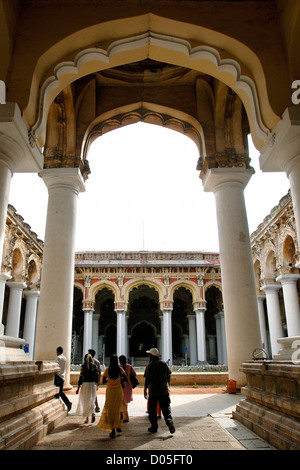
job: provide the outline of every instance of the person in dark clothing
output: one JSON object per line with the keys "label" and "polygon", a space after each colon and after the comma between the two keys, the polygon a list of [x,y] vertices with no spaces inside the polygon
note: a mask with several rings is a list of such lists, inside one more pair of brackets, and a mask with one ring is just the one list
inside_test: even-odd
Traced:
{"label": "person in dark clothing", "polygon": [[152,426],[147,430],[153,433],[157,432],[158,427],[157,418],[157,404],[158,402],[162,412],[166,423],[171,433],[175,433],[175,429],[171,412],[171,402],[169,392],[169,384],[171,376],[171,372],[167,364],[159,359],[159,352],[155,347],[146,352],[149,354],[149,363],[146,368],[144,375],[145,379],[144,392],[144,396],[147,400],[149,394],[148,410],[149,412],[149,420]]}

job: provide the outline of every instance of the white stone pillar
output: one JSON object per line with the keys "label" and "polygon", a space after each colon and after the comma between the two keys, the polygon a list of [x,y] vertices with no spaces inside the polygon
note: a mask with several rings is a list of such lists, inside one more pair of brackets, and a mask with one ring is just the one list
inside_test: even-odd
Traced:
{"label": "white stone pillar", "polygon": [[5,295],[5,287],[6,283],[11,277],[10,275],[4,272],[2,273],[0,273],[0,325],[2,324],[3,312],[4,301]]}
{"label": "white stone pillar", "polygon": [[125,345],[125,351],[124,355],[126,356],[127,359],[129,356],[129,347],[128,330],[128,317],[126,313],[125,314],[125,333],[124,331],[125,339],[124,337]]}
{"label": "white stone pillar", "polygon": [[116,308],[117,318],[117,349],[116,353],[118,356],[122,355],[126,355],[126,349],[127,349],[125,340],[126,334],[126,329],[125,325],[126,321],[125,318],[126,314],[126,310],[123,308]]}
{"label": "white stone pillar", "polygon": [[206,362],[206,344],[205,323],[205,319],[204,317],[205,313],[205,309],[201,308],[197,308],[193,311],[195,312],[196,322],[197,345],[197,361],[202,362]]}
{"label": "white stone pillar", "polygon": [[95,351],[96,352],[95,357],[97,358],[99,354],[99,348],[98,350],[99,344],[99,324],[100,314],[93,314],[92,336],[92,347]]}
{"label": "white stone pillar", "polygon": [[197,346],[196,325],[196,319],[195,315],[187,315],[187,316],[189,323],[189,349],[190,365],[195,365],[197,362]]}
{"label": "white stone pillar", "polygon": [[216,326],[217,347],[218,363],[218,364],[222,364],[226,365],[227,363],[227,356],[226,337],[225,328],[224,313],[225,312],[221,311],[214,315]]}
{"label": "white stone pillar", "polygon": [[39,291],[30,290],[26,291],[23,292],[26,299],[25,319],[24,324],[23,337],[28,345],[28,353],[30,360],[33,360],[34,355],[35,341],[35,335],[37,312],[38,300],[40,293]]}
{"label": "white stone pillar", "polygon": [[284,300],[286,317],[287,325],[288,336],[291,337],[300,335],[300,313],[298,296],[297,287],[297,281],[300,277],[300,274],[285,274],[277,277],[276,281],[281,283],[283,291],[283,296]]}
{"label": "white stone pillar", "polygon": [[56,347],[61,346],[67,359],[66,381],[69,380],[69,363],[71,356],[71,346],[73,303],[75,243],[77,203],[78,193],[85,190],[83,178],[78,168],[61,168],[42,170],[41,175],[48,189],[49,195],[44,247],[43,263],[36,337],[35,359],[52,360],[56,357]]}
{"label": "white stone pillar", "polygon": [[238,387],[245,384],[245,376],[240,370],[241,363],[251,359],[253,350],[261,345],[256,294],[256,289],[249,232],[244,195],[244,190],[253,173],[253,169],[227,168],[208,169],[203,182],[205,192],[214,192],[215,196],[220,254],[220,258],[225,319],[227,346],[229,379],[236,380]]}
{"label": "white stone pillar", "polygon": [[105,335],[100,335],[99,338],[99,353],[98,357],[99,361],[102,361],[104,365],[105,353],[104,336]]}
{"label": "white stone pillar", "polygon": [[259,318],[260,331],[261,333],[262,347],[267,354],[268,355],[269,355],[268,346],[267,333],[265,320],[264,305],[264,301],[267,297],[264,295],[257,295],[258,308]]}
{"label": "white stone pillar", "polygon": [[282,287],[278,284],[269,284],[261,287],[261,288],[266,294],[267,311],[269,326],[270,337],[271,349],[272,356],[278,353],[280,347],[276,339],[282,338],[284,335],[281,318],[280,308],[278,296],[278,290]]}
{"label": "white stone pillar", "polygon": [[0,146],[0,269],[2,263],[4,243],[7,213],[8,202],[10,189],[11,180],[13,173],[14,167],[12,163],[10,166],[8,159],[2,154],[1,149],[1,144]]}
{"label": "white stone pillar", "polygon": [[11,282],[7,282],[7,284],[10,289],[9,301],[8,308],[6,326],[5,331],[5,335],[17,338],[19,337],[20,318],[21,308],[23,289],[27,287],[25,283],[12,281]]}
{"label": "white stone pillar", "polygon": [[162,357],[162,360],[166,361],[170,360],[169,364],[171,365],[173,364],[172,343],[172,319],[171,321],[172,313],[172,309],[170,308],[163,308],[163,342],[164,346],[163,349],[164,353],[164,357]]}
{"label": "white stone pillar", "polygon": [[161,358],[165,358],[164,347],[164,337],[163,320],[163,315],[160,315],[159,318],[160,318],[161,328],[161,332],[159,344],[159,348],[158,348]]}
{"label": "white stone pillar", "polygon": [[94,309],[89,307],[85,307],[83,308],[84,314],[84,322],[83,343],[83,347],[82,356],[84,360],[84,356],[88,353],[88,349],[91,349],[93,346],[93,315]]}

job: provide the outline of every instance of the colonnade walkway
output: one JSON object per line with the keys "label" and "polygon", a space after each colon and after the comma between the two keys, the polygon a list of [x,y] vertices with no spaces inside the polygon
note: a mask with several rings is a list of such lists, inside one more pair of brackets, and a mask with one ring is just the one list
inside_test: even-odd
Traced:
{"label": "colonnade walkway", "polygon": [[[75,393],[75,388],[67,394],[72,403],[72,408],[68,415],[58,427],[37,444],[32,450],[92,450],[118,452],[127,451],[167,451],[172,452],[181,450],[184,452],[202,450],[271,450],[275,449],[243,425],[232,418],[232,412],[243,397],[240,393],[234,394],[228,394],[225,387],[199,387],[198,388],[188,387],[170,387],[172,413],[176,430],[175,434],[170,434],[162,416],[158,421],[159,428],[156,434],[148,433],[149,421],[146,411],[147,403],[143,395],[143,387],[137,387],[134,391],[133,401],[129,405],[130,423],[124,423],[122,432],[113,439],[109,437],[109,433],[101,430],[97,427],[101,412],[96,414],[95,423],[84,424],[84,418],[76,414],[78,397]],[[98,401],[101,411],[105,400],[105,387],[101,386],[98,391]]]}

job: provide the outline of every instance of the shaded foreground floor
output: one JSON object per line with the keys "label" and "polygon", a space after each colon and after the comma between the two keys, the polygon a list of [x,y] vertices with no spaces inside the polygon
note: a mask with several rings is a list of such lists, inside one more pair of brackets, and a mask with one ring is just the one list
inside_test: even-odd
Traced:
{"label": "shaded foreground floor", "polygon": [[[133,402],[129,405],[130,423],[124,423],[123,430],[113,439],[109,437],[109,433],[100,430],[97,426],[101,413],[97,413],[95,423],[84,424],[84,418],[75,414],[78,396],[71,393],[69,397],[73,404],[72,410],[62,423],[51,433],[36,445],[32,450],[70,450],[135,451],[164,451],[231,450],[265,450],[273,448],[241,424],[231,418],[232,411],[243,396],[239,394],[231,395],[220,389],[212,393],[206,393],[207,389],[185,390],[179,389],[171,391],[171,400],[172,412],[176,429],[175,434],[171,435],[163,419],[158,420],[160,430],[155,434],[148,433],[149,421],[146,412],[146,402],[140,389],[135,389]],[[102,410],[106,392],[101,388],[98,393],[98,402]]]}

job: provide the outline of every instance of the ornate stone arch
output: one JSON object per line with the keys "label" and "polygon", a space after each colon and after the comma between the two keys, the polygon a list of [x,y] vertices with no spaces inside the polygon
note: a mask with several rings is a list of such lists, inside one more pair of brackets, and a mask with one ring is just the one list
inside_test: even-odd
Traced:
{"label": "ornate stone arch", "polygon": [[115,303],[123,301],[121,300],[119,290],[116,285],[116,284],[110,281],[106,280],[102,280],[96,282],[92,284],[89,290],[89,295],[87,300],[91,300],[91,301],[95,302],[95,298],[98,291],[104,288],[106,288],[112,291],[114,295],[115,299]]}
{"label": "ornate stone arch", "polygon": [[14,280],[17,281],[23,281],[25,277],[26,271],[25,258],[26,260],[26,254],[23,248],[22,249],[22,245],[17,242],[16,243],[12,252],[11,263],[11,274]]}
{"label": "ornate stone arch", "polygon": [[28,288],[31,289],[39,286],[40,285],[41,277],[41,267],[40,260],[36,257],[37,256],[31,255],[28,260],[27,266],[26,268],[26,272],[28,280]]}
{"label": "ornate stone arch", "polygon": [[262,275],[261,260],[257,258],[254,260],[253,267],[254,265],[254,272],[256,287],[257,295],[260,291],[260,285],[262,277]]}
{"label": "ornate stone arch", "polygon": [[279,253],[280,254],[280,258],[279,262],[282,267],[285,268],[291,268],[295,266],[297,260],[296,257],[296,246],[295,239],[290,230],[290,233],[285,232],[285,236],[283,241],[281,245],[281,249]]}
{"label": "ornate stone arch", "polygon": [[90,147],[95,140],[106,133],[124,126],[140,122],[152,124],[174,130],[183,134],[190,138],[196,145],[200,155],[205,153],[205,140],[203,130],[201,124],[193,117],[183,112],[160,105],[143,101],[117,108],[99,116],[91,122],[86,131],[83,139],[81,155],[83,161],[85,161]]}
{"label": "ornate stone arch", "polygon": [[141,285],[145,285],[151,288],[153,288],[157,291],[159,299],[159,303],[160,302],[164,300],[165,291],[165,287],[161,282],[156,280],[154,282],[153,280],[146,277],[141,279],[136,280],[134,279],[127,282],[126,282],[122,288],[122,297],[127,304],[129,301],[129,297],[130,293],[133,289],[138,287]]}
{"label": "ornate stone arch", "polygon": [[276,277],[277,266],[276,261],[276,255],[275,251],[272,249],[268,251],[266,256],[264,260],[264,266],[263,275],[264,279],[272,281],[274,281]]}
{"label": "ornate stone arch", "polygon": [[210,280],[204,284],[204,289],[205,291],[211,287],[213,286],[217,288],[222,294],[222,283],[219,281],[214,280],[216,279],[212,279]]}
{"label": "ornate stone arch", "polygon": [[[24,115],[33,136],[38,139],[40,146],[44,146],[46,120],[49,108],[55,97],[67,86],[79,78],[104,69],[143,59],[147,57],[165,61],[167,53],[169,63],[179,64],[209,74],[232,88],[241,99],[246,109],[254,141],[260,149],[268,136],[269,129],[273,129],[280,118],[273,110],[270,104],[264,69],[257,55],[246,45],[227,35],[203,27],[159,17],[150,13],[145,15],[95,25],[70,35],[51,47],[38,59],[32,77],[32,82],[28,105],[24,111]],[[193,29],[194,46],[185,38],[190,36]],[[182,31],[182,36],[177,38],[176,31]],[[61,60],[64,49],[66,52],[65,59]],[[93,47],[100,42],[103,47]],[[110,36],[113,29],[114,37]],[[39,116],[35,114],[39,109]],[[164,33],[169,32],[169,36]]]}
{"label": "ornate stone arch", "polygon": [[82,283],[75,281],[74,283],[74,287],[75,287],[81,291],[83,295],[84,293],[84,285]]}
{"label": "ornate stone arch", "polygon": [[199,302],[204,299],[200,299],[200,290],[198,285],[192,281],[188,281],[178,280],[180,281],[176,281],[170,285],[169,293],[168,298],[171,302],[173,299],[174,293],[178,288],[183,287],[187,289],[192,295],[192,303]]}

